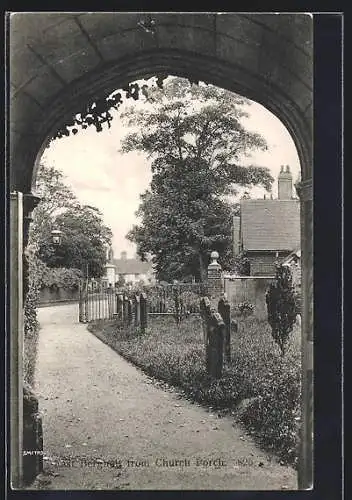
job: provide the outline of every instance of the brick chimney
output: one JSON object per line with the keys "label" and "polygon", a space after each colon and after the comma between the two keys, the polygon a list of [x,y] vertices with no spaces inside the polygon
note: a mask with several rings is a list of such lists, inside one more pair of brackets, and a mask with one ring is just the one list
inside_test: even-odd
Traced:
{"label": "brick chimney", "polygon": [[281,200],[291,200],[293,196],[292,195],[292,191],[293,179],[288,165],[286,165],[286,170],[283,165],[282,167],[281,165],[281,170],[278,177],[278,199]]}

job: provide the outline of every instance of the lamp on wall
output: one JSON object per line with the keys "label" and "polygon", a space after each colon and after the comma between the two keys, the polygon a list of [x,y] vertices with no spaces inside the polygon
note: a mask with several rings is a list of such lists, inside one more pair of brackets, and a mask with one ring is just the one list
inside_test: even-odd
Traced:
{"label": "lamp on wall", "polygon": [[52,237],[52,241],[54,245],[59,245],[61,244],[62,236],[62,231],[58,229],[53,229],[51,232]]}

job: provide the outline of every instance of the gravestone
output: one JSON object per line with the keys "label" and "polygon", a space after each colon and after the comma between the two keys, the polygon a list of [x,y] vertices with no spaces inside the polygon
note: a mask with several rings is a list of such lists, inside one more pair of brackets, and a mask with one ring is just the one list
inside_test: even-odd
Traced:
{"label": "gravestone", "polygon": [[218,311],[221,316],[225,326],[224,329],[224,351],[226,362],[230,364],[231,358],[231,317],[230,304],[226,298],[221,298],[218,305]]}
{"label": "gravestone", "polygon": [[206,358],[206,370],[209,375],[214,378],[221,378],[223,367],[223,350],[224,342],[225,324],[220,314],[213,311],[209,318],[207,335]]}

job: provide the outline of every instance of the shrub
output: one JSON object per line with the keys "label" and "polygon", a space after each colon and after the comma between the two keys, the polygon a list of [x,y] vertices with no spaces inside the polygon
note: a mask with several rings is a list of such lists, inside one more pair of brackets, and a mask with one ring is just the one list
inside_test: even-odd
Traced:
{"label": "shrub", "polygon": [[24,379],[29,385],[33,385],[37,351],[38,335],[39,325],[37,319],[37,309],[39,301],[40,289],[45,286],[51,287],[55,286],[59,287],[74,288],[78,286],[80,275],[80,271],[75,269],[56,269],[47,267],[37,256],[33,248],[29,245],[27,248],[26,257],[27,270],[28,274],[27,281],[27,291],[24,303]]}
{"label": "shrub", "polygon": [[253,314],[255,307],[253,304],[247,301],[243,301],[243,302],[237,304],[236,307],[235,314],[237,311],[237,315],[242,316],[248,316],[252,314]]}
{"label": "shrub", "polygon": [[296,320],[297,312],[296,302],[294,288],[292,284],[292,274],[289,266],[280,265],[276,265],[276,275],[275,280],[271,283],[266,295],[266,299],[268,315],[268,321],[271,327],[272,337],[279,347],[282,355],[284,357],[289,336],[293,329],[294,324]]}
{"label": "shrub", "polygon": [[28,287],[24,305],[24,379],[29,385],[33,385],[37,349],[38,333],[37,309],[39,297],[39,292],[44,266],[42,262],[37,258],[30,248],[27,253],[28,277]]}
{"label": "shrub", "polygon": [[238,275],[243,276],[249,276],[250,274],[250,261],[243,252],[235,257],[232,257],[227,260],[227,262],[223,262],[223,268],[224,270],[228,270],[234,272]]}
{"label": "shrub", "polygon": [[50,268],[43,263],[43,270],[41,282],[41,287],[60,288],[77,289],[79,285],[82,276],[82,272],[78,269],[72,268],[73,269],[63,268]]}

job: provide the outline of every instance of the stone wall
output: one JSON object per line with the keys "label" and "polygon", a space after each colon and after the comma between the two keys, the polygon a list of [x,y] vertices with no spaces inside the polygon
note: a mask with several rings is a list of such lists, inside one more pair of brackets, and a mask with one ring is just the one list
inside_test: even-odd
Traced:
{"label": "stone wall", "polygon": [[274,277],[267,276],[261,277],[257,276],[229,278],[228,279],[225,274],[224,285],[226,295],[231,305],[232,312],[234,311],[237,304],[246,301],[250,302],[255,306],[254,315],[259,319],[265,319],[267,315],[265,296],[267,290]]}

